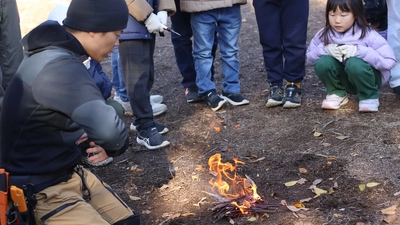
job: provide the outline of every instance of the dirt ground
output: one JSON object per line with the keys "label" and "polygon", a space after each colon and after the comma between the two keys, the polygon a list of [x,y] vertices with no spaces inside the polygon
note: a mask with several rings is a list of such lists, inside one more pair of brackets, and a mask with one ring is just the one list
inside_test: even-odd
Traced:
{"label": "dirt ground", "polygon": [[[240,39],[241,90],[251,103],[246,106],[234,107],[227,103],[219,112],[213,112],[208,105],[201,103],[190,104],[186,103],[181,85],[181,76],[176,65],[170,35],[158,38],[155,56],[156,80],[151,94],[162,94],[169,111],[155,119],[171,130],[164,136],[172,143],[168,148],[150,151],[135,143],[136,134],[131,132],[132,146],[122,155],[115,158],[112,164],[103,168],[91,168],[101,177],[136,211],[141,214],[142,224],[196,225],[223,224],[233,224],[226,218],[216,221],[211,210],[216,199],[209,194],[211,186],[208,182],[213,176],[209,173],[207,163],[210,156],[220,152],[224,162],[232,162],[233,156],[238,158],[246,164],[237,168],[238,175],[252,177],[264,202],[279,203],[284,199],[289,204],[308,198],[312,199],[303,203],[308,210],[293,212],[282,205],[275,211],[269,213],[265,222],[261,217],[253,221],[248,217],[233,218],[234,224],[314,225],[327,224],[333,225],[356,224],[400,224],[400,220],[382,214],[380,210],[399,204],[400,174],[398,167],[400,160],[400,124],[399,119],[400,103],[387,85],[382,88],[379,113],[364,114],[358,113],[358,101],[353,95],[348,104],[339,110],[325,111],[319,107],[326,94],[322,83],[318,81],[312,67],[307,67],[307,74],[302,85],[302,106],[296,109],[266,108],[264,104],[268,90],[257,26],[254,13],[249,4],[242,7],[243,22]],[[323,26],[325,0],[310,0],[308,40]],[[319,178],[320,182],[317,187],[328,192],[317,197],[309,187]],[[221,62],[218,57],[215,63],[217,69],[216,80],[217,86],[221,91]],[[29,7],[25,0],[19,0],[21,17],[26,19]],[[285,182],[296,181],[302,178],[306,180],[304,184],[286,186]],[[106,72],[110,74],[110,61],[106,59],[103,63]],[[132,118],[126,117],[127,129]],[[361,184],[370,186],[361,191]],[[23,31],[28,26],[23,20]],[[380,183],[373,187],[373,182]]]}

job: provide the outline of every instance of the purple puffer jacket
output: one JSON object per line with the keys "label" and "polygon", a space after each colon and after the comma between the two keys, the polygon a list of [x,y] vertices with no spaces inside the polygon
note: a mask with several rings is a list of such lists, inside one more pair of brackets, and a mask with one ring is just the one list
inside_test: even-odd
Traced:
{"label": "purple puffer jacket", "polygon": [[[355,57],[362,59],[373,67],[381,72],[382,76],[382,84],[386,83],[389,79],[390,75],[390,69],[396,65],[396,61],[394,53],[392,49],[387,42],[379,33],[374,30],[369,30],[363,39],[359,39],[361,33],[361,29],[355,25],[354,26],[355,35],[352,35],[354,29],[350,28],[346,33],[339,33],[335,31],[330,33],[329,44],[346,44],[357,45],[358,49]],[[321,28],[311,41],[306,53],[308,65],[313,65],[322,55],[328,55],[325,49],[324,41],[320,37],[322,30]]]}

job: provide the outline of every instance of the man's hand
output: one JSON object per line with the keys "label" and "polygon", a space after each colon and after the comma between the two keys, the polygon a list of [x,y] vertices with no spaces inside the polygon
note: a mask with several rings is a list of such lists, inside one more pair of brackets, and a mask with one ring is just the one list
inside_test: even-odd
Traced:
{"label": "man's hand", "polygon": [[158,32],[162,32],[164,31],[164,27],[162,23],[161,23],[159,18],[156,14],[152,13],[151,13],[149,17],[144,22],[147,29],[150,33],[154,33],[154,34]]}
{"label": "man's hand", "polygon": [[167,25],[168,13],[167,11],[160,11],[157,13],[157,17],[159,18],[160,23],[166,26]]}
{"label": "man's hand", "polygon": [[357,49],[358,49],[356,45],[341,45],[343,46],[339,46],[340,51],[342,52],[345,60],[351,57],[354,57],[356,55],[357,51]]}
{"label": "man's hand", "polygon": [[341,50],[340,49],[337,44],[328,44],[325,48],[326,52],[330,55],[335,58],[339,61],[342,62],[343,60],[343,54]]}
{"label": "man's hand", "polygon": [[110,157],[106,154],[106,153],[104,149],[100,146],[96,145],[94,142],[90,142],[90,146],[92,146],[86,150],[86,153],[88,153],[88,161],[89,161],[94,164],[101,162],[105,160]]}

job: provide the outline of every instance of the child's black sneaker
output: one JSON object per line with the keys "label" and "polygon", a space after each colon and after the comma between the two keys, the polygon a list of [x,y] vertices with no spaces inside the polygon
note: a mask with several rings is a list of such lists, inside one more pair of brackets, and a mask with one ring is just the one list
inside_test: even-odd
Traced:
{"label": "child's black sneaker", "polygon": [[301,96],[300,98],[301,93],[301,89],[297,87],[294,83],[290,83],[285,86],[285,95],[283,101],[283,108],[292,108],[299,107],[301,104]]}
{"label": "child's black sneaker", "polygon": [[[164,125],[157,123],[159,122],[154,122],[155,124],[155,126],[157,130],[160,134],[164,134],[168,132],[170,130],[165,126]],[[135,131],[137,131],[137,124],[135,119],[131,124],[130,126],[130,130]]]}
{"label": "child's black sneaker", "polygon": [[278,106],[283,104],[284,92],[283,86],[281,85],[274,84],[270,84],[270,90],[269,95],[265,103],[266,107],[271,107]]}
{"label": "child's black sneaker", "polygon": [[187,87],[189,88],[185,88],[185,95],[187,102],[187,103],[191,103],[198,102],[203,100],[198,94],[198,88],[196,87]]}
{"label": "child's black sneaker", "polygon": [[213,111],[217,111],[218,110],[223,106],[226,101],[226,100],[222,98],[218,95],[217,95],[215,90],[211,90],[205,94],[203,98],[205,102],[207,102],[211,107]]}
{"label": "child's black sneaker", "polygon": [[249,104],[249,101],[240,93],[226,93],[222,92],[222,98],[223,98],[229,102],[231,104],[235,106],[243,105],[248,104]]}
{"label": "child's black sneaker", "polygon": [[148,149],[156,149],[167,146],[171,143],[165,139],[162,135],[158,132],[156,127],[153,127],[146,130],[143,130],[139,131],[137,136],[136,140],[138,144],[143,145]]}

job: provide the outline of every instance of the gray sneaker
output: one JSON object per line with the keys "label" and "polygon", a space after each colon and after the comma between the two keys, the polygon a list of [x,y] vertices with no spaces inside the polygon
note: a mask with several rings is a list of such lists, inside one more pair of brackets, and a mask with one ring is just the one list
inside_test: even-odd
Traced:
{"label": "gray sneaker", "polygon": [[275,84],[271,84],[270,86],[270,90],[269,95],[265,103],[266,107],[271,107],[278,106],[283,104],[284,93],[283,86]]}

